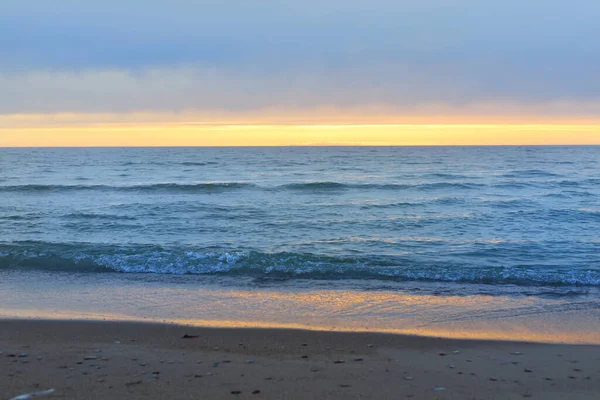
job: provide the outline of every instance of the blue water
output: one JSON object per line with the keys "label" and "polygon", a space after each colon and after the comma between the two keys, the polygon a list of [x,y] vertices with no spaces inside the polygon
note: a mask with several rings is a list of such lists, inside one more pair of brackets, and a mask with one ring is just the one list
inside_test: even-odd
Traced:
{"label": "blue water", "polygon": [[529,286],[600,286],[600,147],[362,147],[291,147],[283,148],[176,148],[0,149],[0,270],[49,270],[97,273],[101,272],[218,275],[276,282],[296,280],[373,280]]}

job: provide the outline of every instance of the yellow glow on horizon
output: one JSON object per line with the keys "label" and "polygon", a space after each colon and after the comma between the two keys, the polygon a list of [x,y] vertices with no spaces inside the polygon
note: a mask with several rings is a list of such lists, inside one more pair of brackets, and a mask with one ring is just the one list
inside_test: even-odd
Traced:
{"label": "yellow glow on horizon", "polygon": [[102,146],[287,146],[310,145],[509,145],[561,145],[574,144],[589,145],[600,144],[600,124],[583,125],[573,124],[374,124],[328,125],[209,125],[155,123],[147,125],[130,125],[126,124],[81,126],[19,127],[0,128],[0,147],[40,147],[53,146],[57,147]]}

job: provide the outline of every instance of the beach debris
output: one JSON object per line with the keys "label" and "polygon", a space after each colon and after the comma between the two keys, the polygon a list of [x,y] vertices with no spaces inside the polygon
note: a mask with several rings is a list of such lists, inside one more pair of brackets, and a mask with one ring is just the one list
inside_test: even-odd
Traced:
{"label": "beach debris", "polygon": [[215,367],[215,368],[219,366],[219,362],[213,362],[213,367]]}
{"label": "beach debris", "polygon": [[196,364],[200,364],[203,362],[200,360],[196,360]]}
{"label": "beach debris", "polygon": [[333,362],[335,363],[333,364],[342,364],[346,362],[343,360],[337,360]]}
{"label": "beach debris", "polygon": [[456,350],[452,352],[454,353],[452,354],[456,354],[455,355],[460,353],[460,351]]}
{"label": "beach debris", "polygon": [[446,353],[441,352],[440,351],[439,356],[446,356]]}
{"label": "beach debris", "polygon": [[134,381],[126,383],[125,384],[126,387],[128,387],[140,384],[144,381],[140,380],[137,380],[139,381]]}
{"label": "beach debris", "polygon": [[96,360],[99,358],[96,356],[84,356],[83,359],[86,360]]}
{"label": "beach debris", "polygon": [[496,378],[489,378],[489,380],[495,382],[499,380]]}
{"label": "beach debris", "polygon": [[237,390],[235,390],[230,392],[232,393],[230,394],[237,395],[241,394],[241,391]]}
{"label": "beach debris", "polygon": [[405,376],[404,379],[407,380],[412,380],[415,378],[411,376]]}
{"label": "beach debris", "polygon": [[352,361],[359,362],[363,361],[363,358],[356,358]]}
{"label": "beach debris", "polygon": [[374,347],[374,345],[372,344],[367,344],[367,347],[370,348]]}
{"label": "beach debris", "polygon": [[215,345],[214,350],[219,350],[219,348],[220,347],[216,346]]}
{"label": "beach debris", "polygon": [[18,355],[20,356],[18,357],[23,358],[28,357],[28,354],[26,353],[22,353]]}
{"label": "beach debris", "polygon": [[524,353],[520,352],[512,352],[509,354],[514,355],[521,355]]}
{"label": "beach debris", "polygon": [[35,392],[24,394],[11,398],[10,400],[26,400],[32,398],[51,394],[55,392],[55,389],[52,388],[47,390]]}
{"label": "beach debris", "polygon": [[309,357],[306,355],[302,355],[301,358],[306,359]]}
{"label": "beach debris", "polygon": [[533,397],[533,395],[529,393],[527,393],[522,395],[524,396],[522,397],[529,398]]}
{"label": "beach debris", "polygon": [[191,339],[200,337],[198,335],[194,335],[184,334],[182,337],[182,339]]}
{"label": "beach debris", "polygon": [[260,390],[256,389],[251,392],[253,395],[260,394],[261,392]]}
{"label": "beach debris", "polygon": [[433,390],[436,392],[444,391],[447,389],[444,387],[435,387]]}
{"label": "beach debris", "polygon": [[530,373],[534,372],[532,370],[528,369],[524,369],[524,372]]}
{"label": "beach debris", "polygon": [[547,380],[545,381],[551,381],[554,379],[552,378],[547,377],[543,379]]}
{"label": "beach debris", "polygon": [[256,360],[246,360],[246,363],[249,364],[255,364],[256,362]]}
{"label": "beach debris", "polygon": [[302,342],[301,346],[305,347],[309,345],[307,343],[303,343]]}
{"label": "beach debris", "polygon": [[448,368],[453,369],[455,368],[455,365],[450,364],[449,366],[448,364]]}

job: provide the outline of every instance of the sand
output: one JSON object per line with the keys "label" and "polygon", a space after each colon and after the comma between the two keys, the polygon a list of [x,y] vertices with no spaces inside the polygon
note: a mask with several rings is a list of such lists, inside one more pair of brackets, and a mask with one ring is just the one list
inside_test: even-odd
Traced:
{"label": "sand", "polygon": [[600,346],[571,345],[446,339],[371,333],[328,332],[277,329],[205,328],[170,325],[117,322],[16,320],[0,320],[0,398],[10,399],[21,394],[55,389],[53,393],[37,397],[41,399],[105,399],[109,398],[190,399],[216,398],[235,399],[516,399],[528,398],[549,399],[600,399]]}

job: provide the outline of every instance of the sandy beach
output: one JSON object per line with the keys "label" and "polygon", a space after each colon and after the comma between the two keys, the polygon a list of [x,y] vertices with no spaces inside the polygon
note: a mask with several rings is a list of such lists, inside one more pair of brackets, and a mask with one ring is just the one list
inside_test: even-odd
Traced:
{"label": "sandy beach", "polygon": [[444,339],[371,333],[330,332],[275,329],[237,329],[189,327],[177,325],[119,322],[16,320],[1,320],[0,325],[0,386],[3,398],[9,399],[25,393],[55,390],[42,398],[89,399],[121,398],[182,399],[215,398],[311,399],[321,398],[346,399],[511,399],[528,398],[551,399],[597,399],[600,392],[600,346]]}

